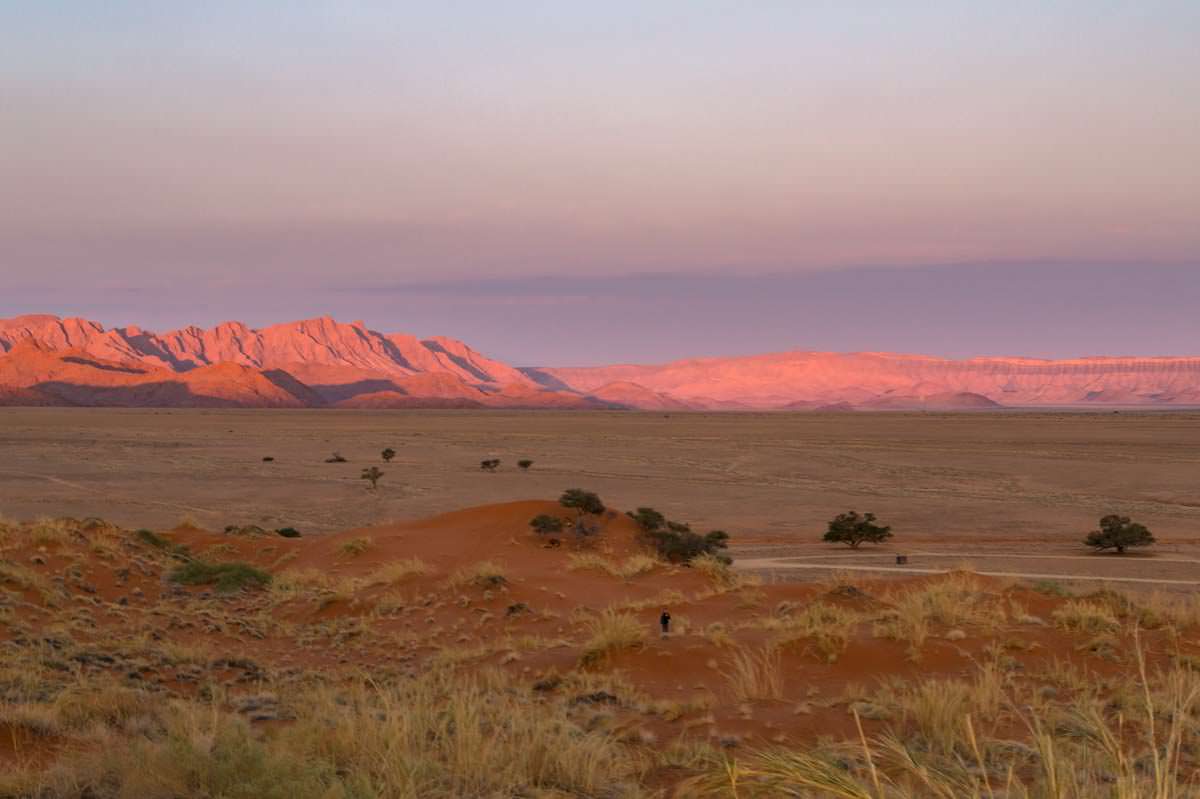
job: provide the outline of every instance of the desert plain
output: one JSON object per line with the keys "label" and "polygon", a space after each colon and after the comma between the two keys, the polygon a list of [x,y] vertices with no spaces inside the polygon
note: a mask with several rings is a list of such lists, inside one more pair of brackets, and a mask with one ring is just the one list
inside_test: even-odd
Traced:
{"label": "desert plain", "polygon": [[[861,799],[1195,797],[1200,776],[1200,416],[1186,413],[713,413],[120,409],[0,408],[0,797],[322,797],[590,797],[854,797]],[[730,545],[687,561],[669,556],[628,512],[646,505],[699,533],[726,530]],[[1156,545],[1121,556],[1088,552],[1082,536],[1106,513],[1127,514],[1152,529]],[[819,540],[831,516],[850,509],[875,512],[894,539],[854,550]],[[580,512],[557,501],[569,487],[595,492],[606,508]],[[538,515],[559,519],[560,531],[538,534],[529,524]],[[373,466],[383,472],[375,489],[360,474]],[[658,631],[661,611],[672,613],[669,636]]]}
{"label": "desert plain", "polygon": [[[879,565],[894,552],[910,553],[910,566],[948,569],[973,560],[980,569],[1200,581],[1196,565],[1174,559],[1200,557],[1200,412],[821,413],[684,413],[573,411],[403,411],[0,408],[0,512],[16,519],[49,516],[100,517],[125,526],[167,528],[187,520],[207,529],[247,525],[325,533],[511,500],[555,497],[568,487],[587,487],[621,510],[650,504],[671,518],[732,533],[734,549],[748,558],[822,556],[844,565]],[[1148,526],[1159,539],[1152,556],[1098,557],[1079,546],[1083,536],[1106,513],[1130,515]],[[853,554],[819,542],[828,519],[846,509],[875,512],[894,531],[892,543]],[[368,491],[360,471],[375,464],[384,472],[376,491]],[[481,460],[501,459],[494,473],[480,469]],[[380,460],[385,447],[397,452],[390,464]],[[526,472],[516,465],[525,457],[535,462]],[[1057,561],[1030,561],[1038,555],[1061,556]],[[325,463],[335,451],[346,463]]]}

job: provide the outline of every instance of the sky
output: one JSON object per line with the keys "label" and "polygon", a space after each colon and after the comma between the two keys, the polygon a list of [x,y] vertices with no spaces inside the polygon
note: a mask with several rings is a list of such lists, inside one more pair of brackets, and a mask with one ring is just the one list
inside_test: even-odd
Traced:
{"label": "sky", "polygon": [[1200,4],[1192,0],[1010,2],[705,2],[267,2],[160,3],[120,0],[0,1],[0,316],[47,311],[160,329],[237,318],[256,325],[327,313],[385,330],[456,336],[493,355],[528,364],[636,361],[787,349],[900,350],[952,355],[1200,354],[1200,325],[1193,321],[1200,285]]}

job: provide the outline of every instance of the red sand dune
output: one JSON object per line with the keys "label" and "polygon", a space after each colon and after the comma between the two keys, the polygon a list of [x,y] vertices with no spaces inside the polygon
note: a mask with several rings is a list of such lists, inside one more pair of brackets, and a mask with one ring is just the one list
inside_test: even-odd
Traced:
{"label": "red sand dune", "polygon": [[0,404],[151,405],[202,405],[403,408],[411,407],[696,410],[775,409],[800,410],[986,410],[998,407],[1077,406],[1200,406],[1200,358],[1088,358],[1056,361],[1016,358],[947,359],[886,353],[791,352],[729,358],[690,359],[665,364],[562,368],[516,368],[485,356],[457,340],[375,332],[359,322],[344,324],[327,317],[252,329],[239,322],[228,322],[206,330],[194,327],[158,334],[135,327],[108,329],[93,321],[37,314],[0,321]]}
{"label": "red sand dune", "polygon": [[[649,634],[643,644],[616,651],[594,669],[619,673],[636,692],[679,705],[689,719],[680,723],[642,713],[636,721],[663,742],[682,736],[735,736],[760,745],[784,737],[793,743],[856,735],[846,692],[890,679],[960,678],[971,673],[1007,640],[1023,642],[1011,653],[1015,674],[1034,675],[1069,663],[1103,680],[1126,676],[1128,666],[1087,648],[1093,633],[998,620],[951,639],[948,625],[934,623],[916,658],[908,653],[904,642],[875,634],[869,621],[859,623],[833,658],[805,638],[781,647],[781,669],[787,678],[780,697],[748,703],[735,695],[729,678],[735,653],[765,646],[773,637],[765,621],[817,601],[860,612],[888,606],[892,593],[955,578],[937,575],[886,582],[862,581],[859,591],[830,592],[831,584],[771,584],[719,591],[701,571],[659,563],[647,572],[623,577],[592,568],[570,569],[570,555],[583,550],[618,560],[641,550],[632,520],[617,512],[598,519],[600,533],[584,541],[566,533],[562,546],[552,548],[529,530],[528,519],[542,513],[569,515],[556,502],[529,500],[466,509],[429,518],[302,538],[214,533],[183,526],[165,536],[201,558],[252,562],[281,578],[309,574],[331,581],[327,591],[274,597],[252,592],[211,599],[253,618],[272,617],[288,623],[267,625],[252,641],[216,626],[164,625],[165,640],[193,645],[200,641],[275,668],[305,667],[327,671],[403,668],[412,674],[449,648],[463,650],[462,668],[501,668],[527,683],[580,670],[590,614],[621,605],[651,632],[664,603],[675,617],[678,631],[666,640]],[[6,556],[47,577],[82,567],[61,586],[85,608],[119,602],[134,613],[170,611],[172,586],[161,571],[179,565],[127,532],[101,528],[45,544],[28,543],[10,549]],[[1068,600],[985,577],[971,577],[972,591],[1001,608],[1013,602],[1044,620]],[[1194,653],[1194,636],[1179,637],[1166,627],[1142,632],[1152,669],[1168,664],[1172,652]],[[80,644],[102,647],[123,616],[96,611],[96,628],[77,630]],[[456,583],[454,573],[484,562],[495,563],[504,579],[492,586]],[[27,625],[42,617],[44,601],[29,587],[15,618]],[[370,619],[372,635],[344,636],[321,621]],[[424,565],[400,578],[373,579],[381,568],[414,557]],[[122,546],[125,558],[80,557],[103,532],[107,547]],[[153,676],[175,691],[195,691],[196,682],[182,683],[168,669]],[[865,719],[867,734],[882,732],[888,723]],[[705,701],[690,710],[681,705],[698,696]],[[722,643],[722,635],[736,637],[737,648]],[[534,642],[516,656],[519,639]],[[185,593],[210,596],[206,586]],[[138,569],[125,567],[137,555]]]}

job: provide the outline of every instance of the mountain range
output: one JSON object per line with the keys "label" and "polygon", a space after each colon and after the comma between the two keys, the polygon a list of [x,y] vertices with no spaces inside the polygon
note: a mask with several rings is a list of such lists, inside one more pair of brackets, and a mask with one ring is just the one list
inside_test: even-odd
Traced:
{"label": "mountain range", "polygon": [[46,405],[168,407],[521,408],[684,410],[916,410],[961,411],[1016,407],[1200,407],[1200,357],[1101,357],[1061,360],[1014,358],[950,359],[880,352],[840,353],[797,351],[739,357],[688,359],[664,364],[581,367],[516,367],[488,357],[456,339],[376,332],[360,322],[343,323],[324,317],[254,329],[235,321],[207,329],[190,327],[159,334],[136,327],[107,329],[96,321],[33,314],[0,321],[0,405]]}

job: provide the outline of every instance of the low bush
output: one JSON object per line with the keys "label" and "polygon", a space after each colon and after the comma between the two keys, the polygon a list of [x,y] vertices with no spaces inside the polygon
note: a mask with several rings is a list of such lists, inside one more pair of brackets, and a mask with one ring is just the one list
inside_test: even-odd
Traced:
{"label": "low bush", "polygon": [[171,542],[148,529],[137,529],[133,535],[137,540],[154,548],[166,550],[172,547]]}
{"label": "low bush", "polygon": [[562,519],[546,514],[541,514],[530,520],[530,525],[534,531],[539,534],[547,534],[558,533],[562,531],[564,525]]}
{"label": "low bush", "polygon": [[659,556],[673,563],[688,563],[702,556],[710,556],[728,565],[733,560],[721,552],[727,548],[728,534],[719,530],[712,531],[704,535],[697,534],[688,529],[669,529],[646,533],[644,537],[653,545]]}
{"label": "low bush", "polygon": [[241,563],[210,563],[199,560],[192,560],[172,571],[169,578],[172,582],[188,585],[214,585],[218,591],[227,592],[247,588],[263,588],[271,582],[271,575],[247,564]]}
{"label": "low bush", "polygon": [[733,560],[721,552],[727,548],[728,534],[720,530],[715,530],[703,535],[695,533],[688,524],[669,520],[661,513],[651,507],[641,507],[626,513],[637,524],[645,542],[652,546],[660,557],[672,563],[688,563],[702,556],[709,556],[727,565]]}

